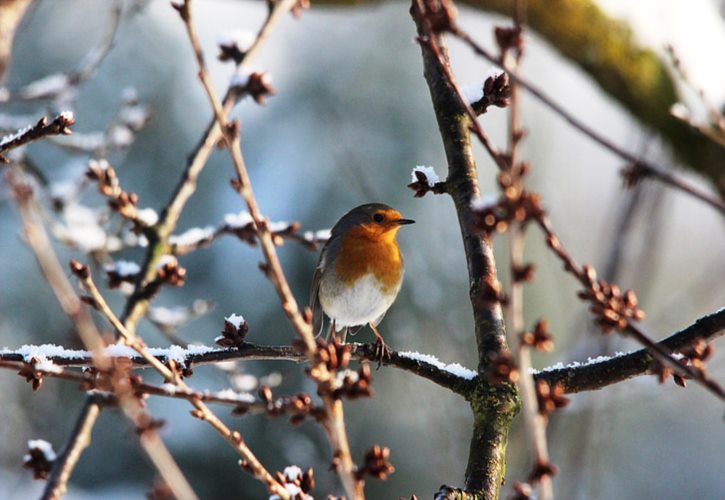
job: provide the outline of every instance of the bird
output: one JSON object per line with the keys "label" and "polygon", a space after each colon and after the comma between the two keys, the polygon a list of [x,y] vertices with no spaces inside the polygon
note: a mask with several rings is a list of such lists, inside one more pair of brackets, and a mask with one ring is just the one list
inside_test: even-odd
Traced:
{"label": "bird", "polygon": [[389,351],[377,327],[387,311],[396,299],[402,285],[404,271],[403,260],[396,237],[399,229],[404,225],[413,224],[414,220],[402,218],[400,212],[383,203],[369,203],[357,207],[349,211],[333,226],[330,237],[321,250],[319,260],[313,275],[310,292],[310,303],[313,330],[318,336],[322,333],[325,315],[331,319],[327,340],[339,331],[344,344],[348,330],[352,335],[367,324],[376,336],[376,353],[378,357],[378,368]]}

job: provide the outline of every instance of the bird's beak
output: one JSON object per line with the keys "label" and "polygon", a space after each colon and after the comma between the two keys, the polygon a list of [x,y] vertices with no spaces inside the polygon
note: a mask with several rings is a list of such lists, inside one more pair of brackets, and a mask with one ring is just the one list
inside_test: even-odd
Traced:
{"label": "bird's beak", "polygon": [[406,225],[415,223],[415,221],[410,219],[398,219],[394,221],[394,222],[399,225]]}

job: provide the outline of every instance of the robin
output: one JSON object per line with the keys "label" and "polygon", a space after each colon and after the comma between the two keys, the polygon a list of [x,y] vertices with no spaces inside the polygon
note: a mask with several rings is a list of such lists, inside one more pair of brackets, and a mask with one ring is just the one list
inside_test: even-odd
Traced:
{"label": "robin", "polygon": [[352,335],[365,325],[370,326],[377,339],[377,352],[381,361],[387,352],[387,347],[376,327],[396,298],[401,288],[404,273],[402,256],[395,236],[401,226],[416,222],[403,218],[399,212],[384,204],[372,203],[356,207],[343,216],[332,229],[330,238],[324,246],[312,279],[310,304],[313,312],[313,329],[319,336],[323,327],[323,312],[331,319],[328,341],[333,332],[340,332],[344,343],[348,330]]}

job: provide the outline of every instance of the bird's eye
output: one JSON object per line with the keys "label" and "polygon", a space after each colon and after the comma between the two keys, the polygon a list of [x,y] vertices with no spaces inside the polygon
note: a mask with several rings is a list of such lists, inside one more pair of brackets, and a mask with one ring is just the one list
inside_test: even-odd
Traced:
{"label": "bird's eye", "polygon": [[378,223],[382,222],[384,219],[384,215],[380,213],[376,213],[373,217],[374,221]]}

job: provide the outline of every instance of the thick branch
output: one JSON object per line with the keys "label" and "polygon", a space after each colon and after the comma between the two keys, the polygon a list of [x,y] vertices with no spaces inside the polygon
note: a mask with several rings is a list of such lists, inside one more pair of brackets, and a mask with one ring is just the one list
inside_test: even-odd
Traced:
{"label": "thick branch", "polygon": [[[562,383],[567,394],[599,389],[641,375],[652,373],[652,358],[645,348],[625,355],[613,357],[607,360],[558,369],[549,369],[535,373],[535,380],[544,380],[553,385]],[[260,360],[279,360],[302,363],[307,358],[292,346],[245,343],[238,348],[228,349],[217,348],[201,349],[195,345],[184,357],[183,365],[187,367],[198,366],[233,360],[255,361]],[[417,359],[393,351],[388,359],[384,360],[384,365],[395,367],[422,377],[470,399],[475,387],[476,381],[435,365],[422,359]],[[725,334],[725,308],[698,319],[693,324],[673,334],[658,344],[676,353],[685,350],[698,338],[709,342]],[[68,350],[45,358],[57,365],[65,367],[89,367],[93,361],[91,355],[86,351]],[[34,349],[30,346],[14,351],[0,351],[0,361],[23,362],[33,357]],[[369,344],[352,344],[352,358],[360,360],[377,361],[374,346]],[[126,357],[139,367],[147,366],[146,361],[139,355]],[[169,356],[155,355],[163,363],[169,363]],[[149,348],[152,353],[157,350]]]}
{"label": "thick branch", "polygon": [[[263,345],[244,342],[239,348],[203,348],[191,345],[187,351],[180,351],[177,346],[173,348],[173,353],[167,349],[148,348],[147,351],[153,354],[162,364],[168,364],[172,359],[188,368],[228,361],[242,360],[247,361],[274,360],[302,363],[307,360],[307,356],[290,345]],[[427,379],[442,387],[464,396],[471,392],[474,384],[472,376],[462,376],[459,372],[463,370],[459,367],[457,372],[426,360],[429,356],[421,356],[417,359],[411,356],[391,351],[390,356],[383,361],[383,365],[396,367]],[[64,350],[53,355],[43,355],[47,360],[61,367],[89,367],[94,363],[91,354],[86,351],[72,350]],[[4,361],[23,362],[43,352],[42,346],[26,346],[16,351],[0,351],[0,360]],[[357,344],[351,344],[352,359],[376,362],[380,359],[373,344]],[[130,360],[137,367],[149,367],[148,362],[138,353],[120,356],[116,346],[108,346],[114,351],[114,355],[104,352],[109,357],[123,357]]]}
{"label": "thick branch", "polygon": [[[621,356],[617,356],[604,361],[583,365],[539,372],[535,374],[535,380],[547,380],[551,385],[562,384],[566,393],[574,393],[599,389],[644,374],[653,373],[653,358],[646,348]],[[691,346],[696,339],[701,338],[708,341],[725,334],[725,308],[698,319],[695,323],[661,341],[658,345],[674,352],[679,352]]]}
{"label": "thick branch", "polygon": [[[500,302],[491,295],[498,287],[491,238],[473,231],[471,203],[480,194],[470,138],[471,118],[455,87],[449,67],[447,49],[441,35],[433,30],[430,20],[437,14],[445,11],[445,6],[435,2],[414,1],[411,10],[421,44],[425,78],[429,88],[449,167],[448,191],[455,204],[464,245],[469,275],[469,292],[474,314],[475,330],[479,360],[478,371],[482,373],[491,357],[507,351],[504,327]],[[497,498],[503,481],[505,466],[505,451],[509,426],[519,407],[518,393],[515,387],[507,383],[494,384],[479,376],[475,389],[468,395],[475,418],[466,476],[466,490],[479,492],[487,498]]]}

